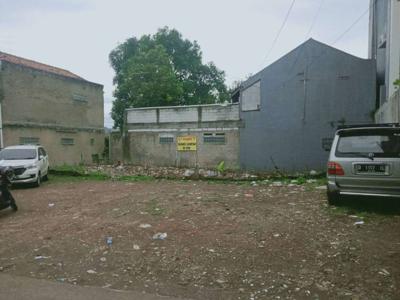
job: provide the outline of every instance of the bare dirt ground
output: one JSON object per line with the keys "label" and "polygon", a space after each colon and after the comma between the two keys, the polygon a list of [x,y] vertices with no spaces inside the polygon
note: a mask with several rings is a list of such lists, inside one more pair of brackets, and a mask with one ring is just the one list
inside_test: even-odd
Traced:
{"label": "bare dirt ground", "polygon": [[[53,280],[72,284],[98,286],[122,290],[127,289],[196,299],[400,299],[400,218],[398,212],[390,214],[378,212],[361,213],[357,208],[330,208],[326,205],[325,192],[311,185],[299,186],[281,186],[163,180],[139,182],[88,181],[80,182],[55,180],[35,189],[17,189],[12,191],[21,209],[16,213],[0,211],[0,271],[5,273]],[[165,240],[152,240],[155,233],[168,233]],[[113,237],[113,244],[107,247],[106,237]],[[353,223],[362,220],[365,224],[357,226]],[[144,223],[152,226],[145,229]]]}

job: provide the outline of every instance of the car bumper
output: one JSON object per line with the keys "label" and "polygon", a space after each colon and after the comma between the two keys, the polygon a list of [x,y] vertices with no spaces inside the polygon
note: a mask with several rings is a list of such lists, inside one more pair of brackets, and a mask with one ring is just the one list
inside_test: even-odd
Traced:
{"label": "car bumper", "polygon": [[30,170],[28,170],[24,172],[24,173],[20,175],[16,175],[11,182],[13,184],[20,184],[29,183],[33,183],[37,181],[38,171],[34,169]]}
{"label": "car bumper", "polygon": [[327,190],[328,192],[333,193],[339,195],[360,196],[373,197],[383,197],[400,198],[400,190],[396,189],[397,190],[385,190],[375,189],[347,188],[343,188],[337,185],[335,181],[329,180],[328,179]]}

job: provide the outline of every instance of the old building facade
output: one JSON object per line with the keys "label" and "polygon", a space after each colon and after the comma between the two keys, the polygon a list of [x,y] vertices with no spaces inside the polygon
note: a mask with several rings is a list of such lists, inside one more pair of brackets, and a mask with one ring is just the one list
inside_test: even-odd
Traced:
{"label": "old building facade", "polygon": [[126,126],[123,138],[117,133],[112,135],[110,141],[111,156],[115,160],[122,160],[136,165],[151,166],[169,166],[199,168],[214,168],[223,161],[226,168],[235,169],[239,168],[239,128],[241,124],[239,118],[239,110],[237,104],[229,104],[225,105],[203,105],[168,107],[160,107],[128,109],[126,113]]}
{"label": "old building facade", "polygon": [[1,130],[0,135],[2,147],[21,144],[41,144],[46,148],[49,154],[51,165],[89,163],[101,156],[104,148],[104,127],[103,86],[86,80],[68,71],[4,53],[0,52],[0,89],[1,111]]}

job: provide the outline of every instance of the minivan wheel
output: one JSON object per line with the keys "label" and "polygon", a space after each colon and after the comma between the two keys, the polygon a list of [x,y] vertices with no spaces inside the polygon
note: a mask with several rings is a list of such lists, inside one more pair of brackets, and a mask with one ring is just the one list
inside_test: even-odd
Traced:
{"label": "minivan wheel", "polygon": [[13,211],[18,211],[18,208],[15,202],[12,202],[14,203],[10,203],[12,204],[10,205]]}
{"label": "minivan wheel", "polygon": [[340,204],[340,196],[339,194],[334,192],[329,192],[328,190],[327,195],[327,197],[329,205],[336,205]]}
{"label": "minivan wheel", "polygon": [[39,171],[36,182],[34,183],[35,187],[39,187],[41,184],[41,174]]}
{"label": "minivan wheel", "polygon": [[48,177],[49,170],[47,170],[47,172],[45,176],[43,177],[43,181],[48,181],[49,180]]}

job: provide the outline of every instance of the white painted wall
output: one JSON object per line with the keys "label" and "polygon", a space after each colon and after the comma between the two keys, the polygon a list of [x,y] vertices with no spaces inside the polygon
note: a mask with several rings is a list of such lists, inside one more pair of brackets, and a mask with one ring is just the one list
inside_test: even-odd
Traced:
{"label": "white painted wall", "polygon": [[236,121],[240,119],[239,114],[239,106],[237,105],[229,105],[225,106],[206,106],[202,107],[202,122],[223,121],[232,120]]}
{"label": "white painted wall", "polygon": [[172,108],[160,108],[160,117],[159,122],[162,123],[166,123],[175,122],[179,123],[184,122],[197,122],[198,120],[198,108],[196,107],[174,107]]}
{"label": "white painted wall", "polygon": [[140,109],[136,110],[128,110],[127,113],[127,123],[130,124],[137,124],[146,123],[144,124],[152,123],[156,123],[157,121],[156,109]]}
{"label": "white painted wall", "polygon": [[250,86],[243,90],[241,97],[242,109],[242,111],[249,111],[258,110],[260,109],[261,101],[261,81],[258,81]]}
{"label": "white painted wall", "polygon": [[[189,106],[163,107],[143,108],[131,109],[127,110],[127,124],[146,124],[157,123],[157,109],[159,112],[159,123],[177,123],[200,122],[236,121],[240,120],[239,113],[239,104],[228,104],[226,105],[211,105]],[[201,115],[201,120],[199,120],[199,115]]]}

